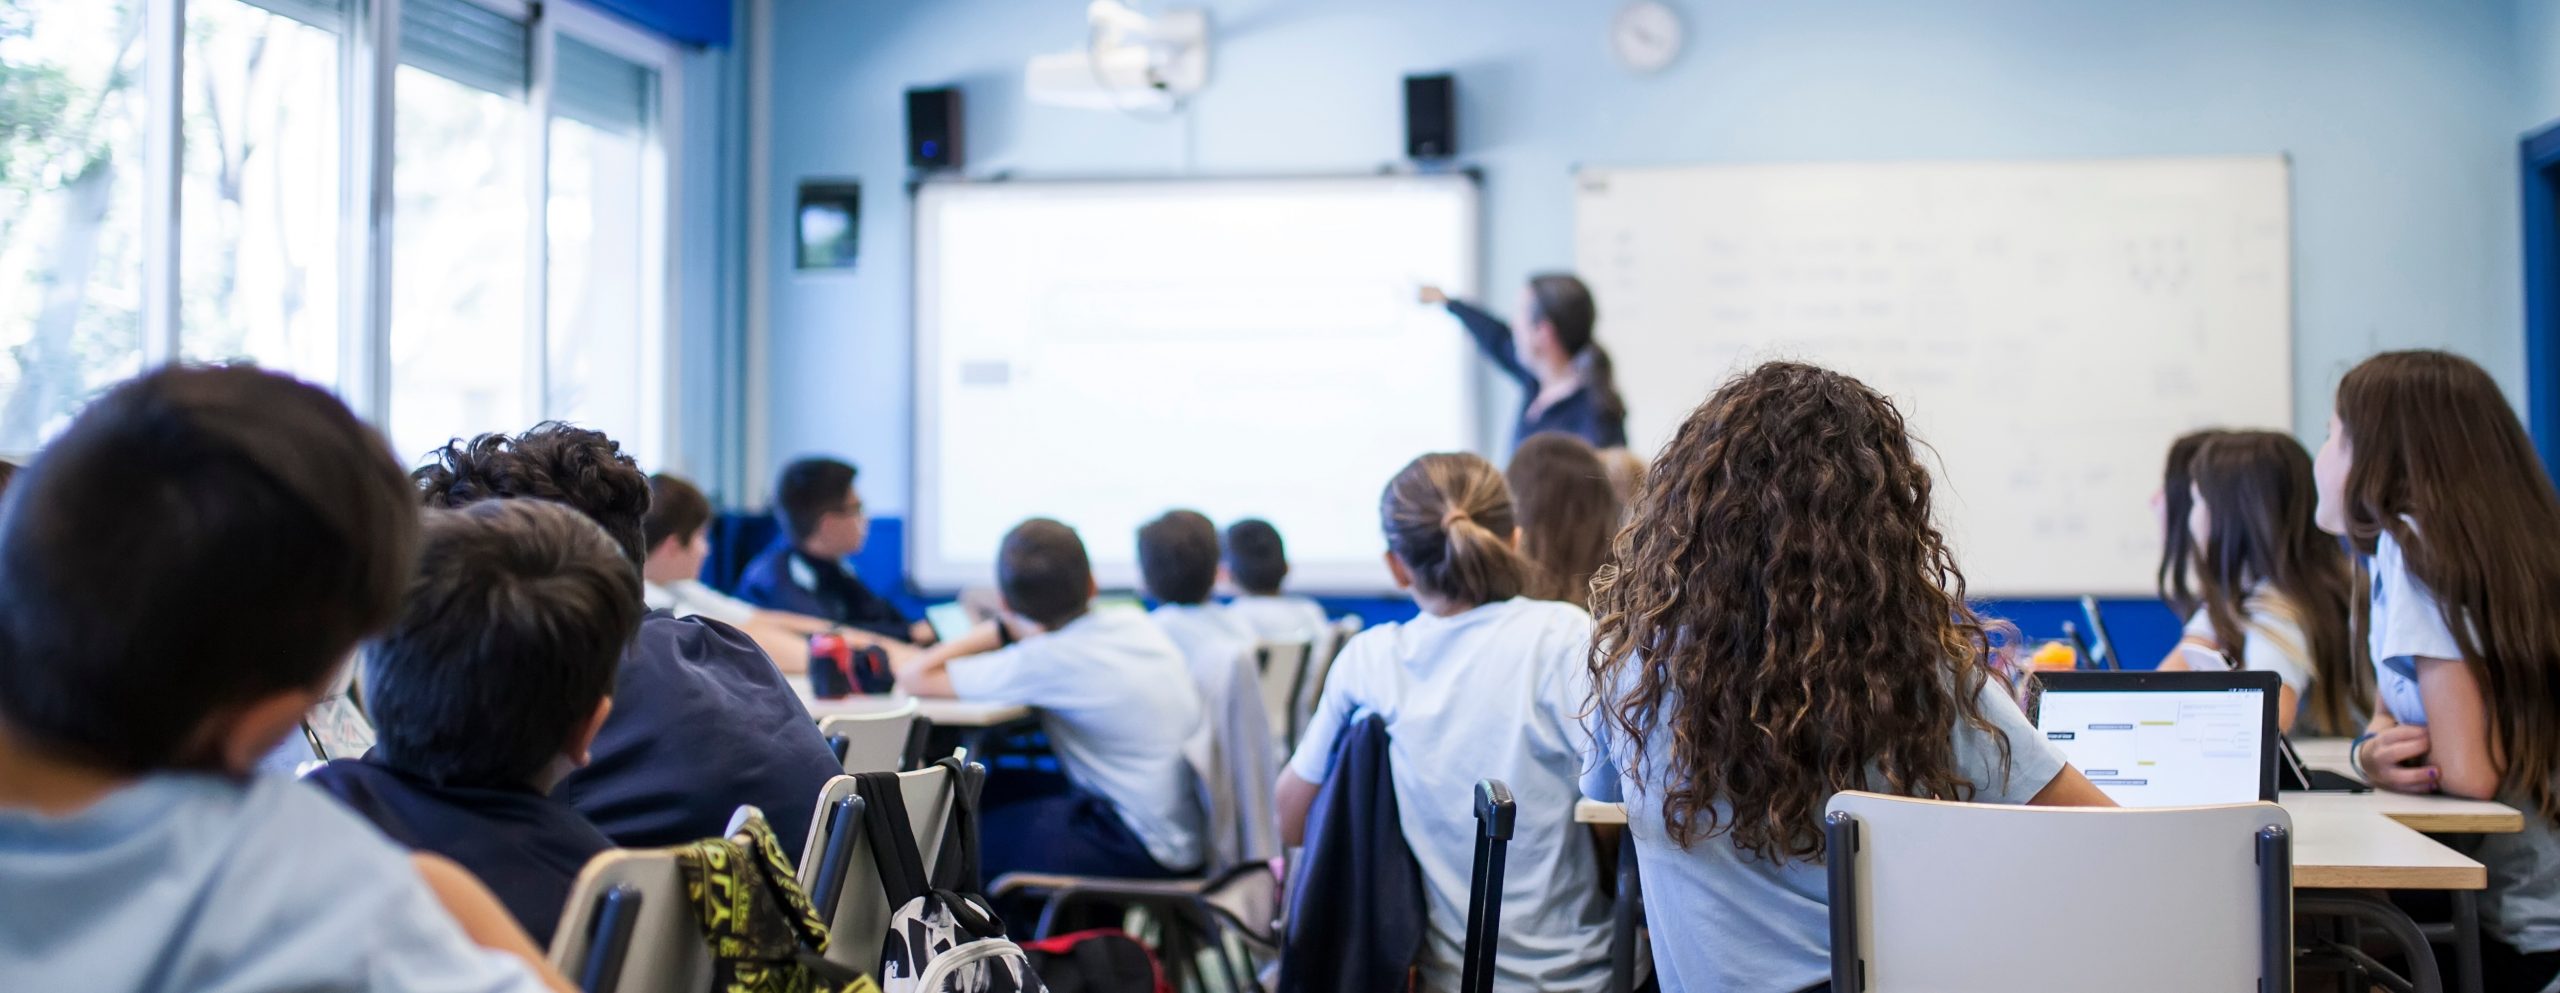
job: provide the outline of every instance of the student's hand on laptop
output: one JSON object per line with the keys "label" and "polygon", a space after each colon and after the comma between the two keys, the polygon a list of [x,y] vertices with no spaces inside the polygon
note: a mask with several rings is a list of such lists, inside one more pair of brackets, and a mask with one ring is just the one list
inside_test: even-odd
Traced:
{"label": "student's hand on laptop", "polygon": [[2438,791],[2439,770],[2432,764],[2403,765],[2409,762],[2424,759],[2432,749],[2429,733],[2425,726],[2401,724],[2387,728],[2373,735],[2359,750],[2356,759],[2371,785],[2377,788],[2399,793],[2426,794]]}

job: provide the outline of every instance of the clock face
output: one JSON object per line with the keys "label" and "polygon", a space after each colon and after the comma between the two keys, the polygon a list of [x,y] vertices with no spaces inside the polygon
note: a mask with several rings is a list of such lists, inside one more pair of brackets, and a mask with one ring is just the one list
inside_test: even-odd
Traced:
{"label": "clock face", "polygon": [[1622,65],[1633,71],[1649,73],[1665,68],[1678,56],[1683,42],[1683,29],[1676,12],[1658,0],[1635,0],[1619,10],[1612,21],[1611,40],[1613,54]]}

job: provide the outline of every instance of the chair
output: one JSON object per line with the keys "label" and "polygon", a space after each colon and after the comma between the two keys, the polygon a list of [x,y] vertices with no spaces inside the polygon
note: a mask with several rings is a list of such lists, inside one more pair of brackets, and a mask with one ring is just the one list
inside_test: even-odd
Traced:
{"label": "chair", "polygon": [[549,952],[550,963],[587,993],[689,993],[710,988],[714,962],[694,916],[674,849],[608,850],[587,863],[574,884]]}
{"label": "chair", "polygon": [[[890,907],[874,860],[863,838],[862,817],[867,803],[856,792],[856,780],[850,775],[831,778],[821,791],[797,875],[832,934],[828,959],[868,971],[877,969],[888,920],[896,908]],[[940,866],[947,828],[954,813],[950,785],[951,767],[938,764],[897,774],[912,830],[929,871]],[[963,787],[974,792],[983,786],[984,767],[967,763]]]}
{"label": "chair", "polygon": [[1475,789],[1474,810],[1478,831],[1471,873],[1470,902],[1463,948],[1460,993],[1491,993],[1500,933],[1499,923],[1506,876],[1507,849],[1516,817],[1516,803],[1507,785],[1500,780],[1480,780]]}
{"label": "chair", "polygon": [[1329,673],[1347,642],[1364,628],[1364,622],[1357,615],[1343,617],[1330,622],[1320,633],[1312,648],[1311,658],[1287,721],[1290,751],[1294,751],[1297,737],[1310,720],[1329,677]]}
{"label": "chair", "polygon": [[1259,674],[1260,693],[1269,717],[1269,725],[1284,751],[1294,747],[1299,725],[1292,717],[1298,713],[1305,684],[1304,677],[1313,656],[1313,644],[1300,642],[1274,642],[1257,645],[1254,658]]}
{"label": "chair", "polygon": [[1826,844],[1835,993],[1935,989],[2149,993],[2161,990],[2292,990],[2291,817],[2274,803],[2151,809],[2051,808],[1942,802],[1845,791],[1828,804]]}
{"label": "chair", "polygon": [[819,720],[819,728],[837,754],[844,772],[903,771],[912,767],[922,751],[922,736],[929,728],[922,718],[920,701],[910,697],[895,708],[875,713],[829,715]]}

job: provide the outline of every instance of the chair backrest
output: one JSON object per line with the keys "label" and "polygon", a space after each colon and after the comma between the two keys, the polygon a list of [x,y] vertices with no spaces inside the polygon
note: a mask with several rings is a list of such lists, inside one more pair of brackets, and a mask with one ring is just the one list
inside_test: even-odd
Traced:
{"label": "chair backrest", "polygon": [[[836,850],[843,860],[836,866],[838,895],[833,908],[821,905],[817,909],[832,931],[828,959],[868,971],[877,970],[889,918],[896,909],[888,905],[886,892],[857,815],[850,823],[840,823],[844,799],[856,798],[855,781],[850,775],[831,778],[821,792],[798,874],[802,885],[812,891],[812,900],[824,899],[816,891],[827,868],[828,839],[837,832],[850,832]],[[949,767],[937,765],[898,774],[900,791],[908,811],[910,826],[929,872],[941,864],[943,844],[955,807],[951,800]],[[983,777],[982,767],[971,765],[971,776]]]}
{"label": "chair backrest", "polygon": [[1310,661],[1288,721],[1290,749],[1294,751],[1297,734],[1309,721],[1325,687],[1331,670],[1349,640],[1363,629],[1364,623],[1360,617],[1352,615],[1336,619],[1322,629],[1314,646]]}
{"label": "chair backrest", "polygon": [[548,955],[551,964],[589,993],[697,993],[710,987],[714,962],[697,923],[673,849],[628,849],[604,851],[583,868],[571,891]]}
{"label": "chair backrest", "polygon": [[1301,642],[1271,642],[1258,645],[1255,651],[1256,666],[1259,672],[1260,693],[1273,735],[1282,745],[1283,751],[1295,745],[1295,729],[1291,717],[1296,711],[1305,681],[1304,677],[1313,654],[1313,645]]}
{"label": "chair backrest", "polygon": [[2291,820],[2283,808],[2271,803],[2203,807],[2128,809],[2053,808],[1938,802],[1848,791],[1828,804],[1827,842],[1835,992],[1958,989],[1983,991],[2068,989],[2101,993],[2170,990],[2291,990]]}
{"label": "chair backrest", "polygon": [[834,744],[839,737],[845,745],[840,752],[844,773],[902,771],[907,767],[908,749],[916,723],[921,719],[921,702],[910,697],[894,709],[874,713],[830,715],[819,720],[820,732]]}
{"label": "chair backrest", "polygon": [[1478,824],[1471,876],[1469,909],[1463,949],[1461,993],[1491,993],[1500,935],[1500,921],[1507,866],[1507,845],[1512,836],[1516,815],[1516,802],[1508,786],[1500,780],[1480,780],[1474,791],[1474,815]]}

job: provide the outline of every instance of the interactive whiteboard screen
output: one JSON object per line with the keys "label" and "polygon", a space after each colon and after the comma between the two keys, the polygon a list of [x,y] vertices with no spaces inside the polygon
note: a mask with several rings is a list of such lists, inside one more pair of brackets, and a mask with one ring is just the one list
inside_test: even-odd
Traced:
{"label": "interactive whiteboard screen", "polygon": [[1765,359],[1814,361],[1856,376],[1896,398],[1937,477],[1936,507],[1976,596],[2147,595],[2160,544],[2149,504],[2170,441],[2195,427],[2292,428],[2290,220],[2286,161],[2270,156],[2070,161],[1698,166],[1584,171],[1575,178],[1577,266],[1599,303],[1598,337],[1613,353],[1634,449],[1650,457],[1723,379]]}
{"label": "interactive whiteboard screen", "polygon": [[1197,509],[1222,527],[1247,515],[1272,521],[1289,547],[1292,588],[1321,592],[1374,592],[1389,588],[1377,511],[1378,494],[1394,471],[1422,452],[1476,449],[1479,435],[1467,337],[1442,311],[1415,303],[1416,286],[1431,283],[1473,297],[1477,267],[1476,185],[1463,175],[1356,179],[946,183],[921,186],[916,200],[914,501],[910,509],[909,569],[916,584],[934,590],[989,583],[1002,534],[1026,517],[1054,517],[1079,529],[1104,588],[1136,587],[1135,529],[1169,508]]}

